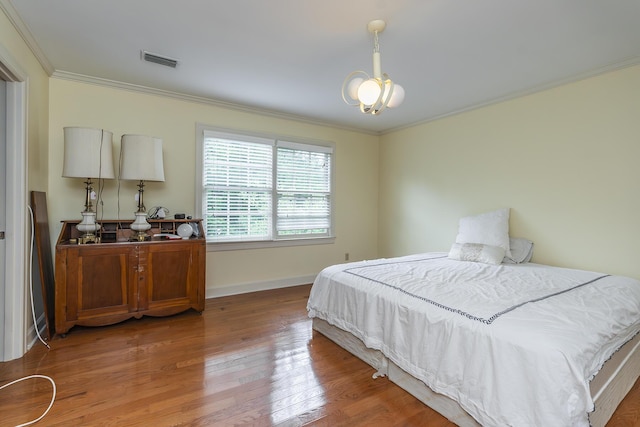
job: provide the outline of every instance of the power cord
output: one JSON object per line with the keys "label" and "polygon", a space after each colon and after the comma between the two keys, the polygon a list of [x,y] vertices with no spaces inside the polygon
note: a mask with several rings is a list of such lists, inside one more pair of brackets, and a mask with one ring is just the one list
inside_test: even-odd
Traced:
{"label": "power cord", "polygon": [[[29,273],[29,284],[30,294],[31,308],[32,316],[34,324],[34,328],[38,338],[49,350],[50,348],[49,344],[44,340],[40,334],[37,323],[37,320],[35,316],[35,312],[33,292],[33,275]],[[34,217],[32,209],[29,205],[27,205],[30,215],[31,235],[30,246],[29,265],[32,266],[33,260],[34,234]]]}
{"label": "power cord", "polygon": [[[16,426],[17,427],[27,426],[35,423],[41,420],[49,411],[53,405],[56,395],[56,385],[54,380],[50,377],[45,375],[35,374],[18,379],[1,386],[0,385],[0,390],[12,385],[28,379],[41,378],[48,380],[52,385],[52,396],[49,405],[42,415],[36,419]],[[50,347],[42,337],[39,332],[35,313],[33,291],[33,281],[32,274],[29,274],[29,282],[31,306],[32,316],[33,316],[34,328],[40,341],[50,350]],[[27,205],[30,214],[31,234],[31,243],[29,259],[29,265],[32,266],[33,260],[34,232],[34,221],[33,212],[30,206]]]}
{"label": "power cord", "polygon": [[21,427],[30,425],[35,423],[41,420],[49,411],[53,405],[55,400],[56,392],[56,386],[54,381],[51,377],[43,375],[35,374],[37,375],[32,375],[15,380],[2,386],[0,386],[0,390],[4,389],[4,388],[20,382],[29,379],[36,378],[40,378],[47,379],[52,384],[53,390],[52,397],[48,407],[41,416],[34,420],[21,424],[20,424],[15,427]]}

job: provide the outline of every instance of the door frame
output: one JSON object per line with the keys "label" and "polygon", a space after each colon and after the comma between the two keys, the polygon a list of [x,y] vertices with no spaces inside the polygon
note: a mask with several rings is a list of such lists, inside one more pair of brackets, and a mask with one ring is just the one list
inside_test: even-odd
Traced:
{"label": "door frame", "polygon": [[5,332],[0,354],[0,361],[11,360],[23,356],[27,349],[27,295],[28,287],[27,278],[28,260],[27,253],[29,232],[27,226],[27,112],[28,76],[21,68],[4,47],[0,43],[0,75],[6,82],[7,109],[6,144],[6,231],[5,236],[6,248],[4,277],[0,279],[0,290],[5,291]]}

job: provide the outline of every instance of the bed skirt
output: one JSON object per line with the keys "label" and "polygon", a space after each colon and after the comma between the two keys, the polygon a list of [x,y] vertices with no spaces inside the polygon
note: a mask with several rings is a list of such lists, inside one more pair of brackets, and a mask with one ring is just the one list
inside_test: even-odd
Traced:
{"label": "bed skirt", "polygon": [[[351,334],[319,318],[313,318],[312,328],[362,360],[374,368],[378,374],[385,374],[390,380],[428,406],[444,416],[449,420],[459,426],[479,427],[478,423],[453,399],[433,391],[421,381],[412,376],[389,360],[378,350],[367,348],[362,341]],[[640,376],[640,334],[638,334],[611,357],[590,383],[591,394],[594,399],[596,410],[588,415],[592,427],[604,427],[619,404]]]}

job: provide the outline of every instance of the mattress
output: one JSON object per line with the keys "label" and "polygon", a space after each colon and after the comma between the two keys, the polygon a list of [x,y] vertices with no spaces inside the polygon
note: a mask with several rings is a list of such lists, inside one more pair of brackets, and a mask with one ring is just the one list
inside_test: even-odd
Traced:
{"label": "mattress", "polygon": [[596,409],[589,384],[608,359],[640,331],[640,282],[629,278],[535,264],[490,266],[485,264],[449,260],[445,253],[428,253],[399,258],[338,265],[325,269],[314,282],[308,305],[310,316],[321,319],[353,335],[367,347],[379,351],[390,363],[436,392],[453,400],[482,425],[589,425],[589,413]]}

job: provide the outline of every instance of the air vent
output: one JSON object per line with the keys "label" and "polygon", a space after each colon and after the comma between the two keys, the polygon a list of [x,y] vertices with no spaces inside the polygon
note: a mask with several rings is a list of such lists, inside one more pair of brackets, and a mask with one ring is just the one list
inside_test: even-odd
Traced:
{"label": "air vent", "polygon": [[178,63],[178,60],[162,56],[152,53],[146,51],[142,51],[142,59],[148,62],[156,63],[157,64],[167,66],[175,69]]}

